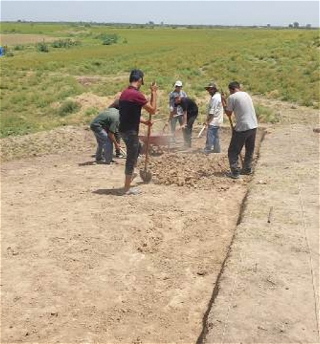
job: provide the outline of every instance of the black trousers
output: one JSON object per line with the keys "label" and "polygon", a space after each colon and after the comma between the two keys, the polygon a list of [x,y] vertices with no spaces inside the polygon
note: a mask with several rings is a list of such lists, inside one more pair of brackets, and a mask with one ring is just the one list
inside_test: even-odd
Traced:
{"label": "black trousers", "polygon": [[191,147],[192,135],[192,131],[193,125],[197,117],[198,113],[192,113],[187,115],[187,125],[185,129],[183,131],[184,143],[186,147]]}
{"label": "black trousers", "polygon": [[238,132],[233,130],[231,141],[228,150],[228,155],[231,172],[235,174],[239,174],[240,172],[239,159],[239,155],[244,145],[245,147],[245,156],[244,161],[243,170],[247,171],[251,170],[253,154],[254,153],[256,133],[257,129],[251,129],[246,131]]}

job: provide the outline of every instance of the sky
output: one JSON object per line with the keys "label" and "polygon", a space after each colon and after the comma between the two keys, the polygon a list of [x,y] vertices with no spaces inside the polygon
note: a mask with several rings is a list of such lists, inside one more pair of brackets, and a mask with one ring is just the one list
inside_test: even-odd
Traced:
{"label": "sky", "polygon": [[92,0],[80,1],[66,1],[60,0],[56,1],[44,0],[40,1],[18,0],[5,1],[1,0],[0,21],[14,21],[18,20],[35,21],[66,21],[75,22],[79,21],[109,23],[131,23],[144,24],[151,21],[157,24],[163,23],[173,25],[217,25],[264,26],[269,24],[273,26],[287,26],[295,22],[302,26],[309,24],[315,27],[319,27],[319,1],[277,1],[273,0],[267,1],[258,0],[252,1],[244,1],[240,0],[234,1],[185,1],[181,0],[173,1],[157,1],[153,0],[145,1],[122,0],[114,1],[96,1]]}

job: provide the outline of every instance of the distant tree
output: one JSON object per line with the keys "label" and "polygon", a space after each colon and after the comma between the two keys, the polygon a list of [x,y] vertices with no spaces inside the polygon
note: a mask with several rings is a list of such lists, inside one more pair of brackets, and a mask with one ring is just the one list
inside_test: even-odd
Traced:
{"label": "distant tree", "polygon": [[293,25],[294,28],[299,28],[299,23],[298,22],[294,22]]}
{"label": "distant tree", "polygon": [[289,28],[293,28],[293,24],[289,24]]}
{"label": "distant tree", "polygon": [[272,26],[269,24],[267,24],[267,27],[270,28]]}
{"label": "distant tree", "polygon": [[308,24],[307,23],[306,28],[310,29],[311,28],[311,24]]}

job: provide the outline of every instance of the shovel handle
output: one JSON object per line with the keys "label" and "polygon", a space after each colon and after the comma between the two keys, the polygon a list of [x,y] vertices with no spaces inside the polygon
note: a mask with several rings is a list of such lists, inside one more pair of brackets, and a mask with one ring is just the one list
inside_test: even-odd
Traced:
{"label": "shovel handle", "polygon": [[[146,172],[147,168],[149,155],[149,145],[151,130],[151,125],[148,125],[147,135],[146,146],[145,165],[144,169]],[[151,122],[152,116],[153,115],[149,114],[149,122]]]}

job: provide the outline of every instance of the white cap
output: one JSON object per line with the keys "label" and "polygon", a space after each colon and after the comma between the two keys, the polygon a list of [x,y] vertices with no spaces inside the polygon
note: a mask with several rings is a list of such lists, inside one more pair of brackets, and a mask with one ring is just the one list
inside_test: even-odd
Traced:
{"label": "white cap", "polygon": [[178,80],[175,82],[175,86],[182,87],[183,84],[182,83],[180,80]]}

